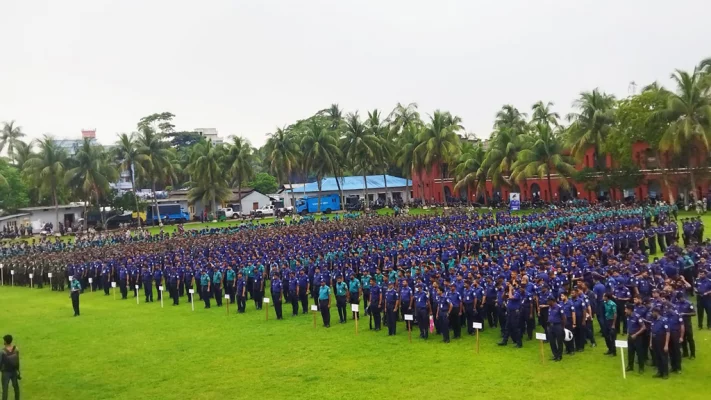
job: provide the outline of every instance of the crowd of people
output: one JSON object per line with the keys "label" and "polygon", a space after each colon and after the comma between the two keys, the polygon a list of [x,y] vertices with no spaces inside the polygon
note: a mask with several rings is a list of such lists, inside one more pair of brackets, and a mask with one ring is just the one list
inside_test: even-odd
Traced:
{"label": "crowd of people", "polygon": [[[692,319],[697,314],[699,329],[711,327],[710,243],[703,241],[704,226],[698,217],[681,220],[681,233],[669,206],[585,206],[519,215],[503,211],[457,209],[441,215],[348,217],[330,221],[312,218],[266,225],[252,224],[151,235],[146,231],[106,234],[68,244],[57,241],[2,249],[3,275],[14,269],[15,284],[25,284],[46,285],[51,281],[53,291],[69,285],[75,307],[75,315],[79,315],[79,294],[87,289],[109,292],[115,281],[123,299],[132,291],[149,303],[161,298],[163,286],[175,307],[185,295],[190,303],[194,292],[206,307],[221,306],[225,293],[240,313],[247,312],[247,300],[254,301],[254,309],[261,309],[268,291],[278,319],[283,319],[283,304],[291,305],[291,316],[308,313],[312,302],[320,309],[324,326],[329,327],[331,302],[335,301],[340,324],[361,315],[350,311],[349,304],[359,304],[372,329],[379,332],[385,324],[389,335],[396,335],[399,320],[412,327],[424,341],[436,332],[446,342],[473,333],[475,321],[485,329],[500,329],[501,347],[510,343],[522,348],[525,339],[531,340],[538,325],[544,330],[555,362],[597,345],[593,321],[597,322],[610,355],[615,355],[617,334],[627,334],[630,370],[636,365],[641,373],[648,360],[657,367],[657,376],[666,378],[670,371],[680,373],[682,357],[696,358]],[[689,301],[695,295],[696,307]]]}

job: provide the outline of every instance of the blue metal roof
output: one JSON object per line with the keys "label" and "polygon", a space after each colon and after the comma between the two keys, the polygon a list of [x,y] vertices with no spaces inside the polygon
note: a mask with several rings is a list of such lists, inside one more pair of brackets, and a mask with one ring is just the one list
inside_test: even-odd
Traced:
{"label": "blue metal roof", "polygon": [[[364,181],[362,176],[351,176],[347,177],[339,177],[338,179],[342,190],[364,190],[365,186]],[[383,175],[366,176],[368,190],[381,189],[385,189],[385,180]],[[403,178],[386,175],[388,188],[404,187],[407,185],[411,186],[413,181]],[[338,187],[336,182],[336,178],[332,177],[322,179],[322,191],[338,191]],[[318,192],[318,186],[316,182],[307,183],[302,187],[296,188],[294,191],[295,194],[304,193],[309,193]]]}

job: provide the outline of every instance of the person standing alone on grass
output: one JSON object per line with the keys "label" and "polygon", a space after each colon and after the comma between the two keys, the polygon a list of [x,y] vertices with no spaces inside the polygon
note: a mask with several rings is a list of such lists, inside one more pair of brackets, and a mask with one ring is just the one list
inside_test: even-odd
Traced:
{"label": "person standing alone on grass", "polygon": [[71,290],[70,295],[74,312],[75,317],[80,315],[79,302],[79,297],[81,289],[81,283],[79,279],[75,276],[71,282]]}
{"label": "person standing alone on grass", "polygon": [[15,400],[20,400],[20,393],[18,380],[21,380],[20,371],[20,365],[19,350],[12,344],[13,338],[11,335],[5,335],[3,339],[4,341],[4,347],[2,353],[0,353],[0,367],[2,387],[2,400],[7,400],[9,393],[9,384],[12,380]]}
{"label": "person standing alone on grass", "polygon": [[616,356],[616,350],[615,343],[617,332],[615,328],[615,324],[617,317],[617,304],[611,299],[609,294],[605,293],[603,297],[604,301],[604,312],[605,322],[602,328],[608,350],[604,355],[609,355]]}

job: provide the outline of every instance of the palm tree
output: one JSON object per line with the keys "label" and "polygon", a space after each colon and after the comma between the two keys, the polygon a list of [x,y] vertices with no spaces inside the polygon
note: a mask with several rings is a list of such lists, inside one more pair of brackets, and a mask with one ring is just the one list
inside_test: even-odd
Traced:
{"label": "palm tree", "polygon": [[33,149],[34,142],[30,141],[31,142],[26,143],[18,139],[13,150],[14,160],[21,172],[23,168],[26,161],[34,156]]}
{"label": "palm tree", "polygon": [[102,145],[95,145],[91,143],[90,139],[85,138],[73,158],[75,162],[75,166],[65,172],[65,183],[71,188],[75,189],[84,196],[85,210],[84,225],[86,229],[88,219],[86,216],[86,208],[92,197],[95,199],[102,219],[102,225],[105,225],[104,215],[100,207],[100,199],[111,191],[110,182],[118,180],[118,174],[117,169],[113,167],[111,162],[104,151]]}
{"label": "palm tree", "polygon": [[554,104],[553,102],[548,102],[544,104],[542,101],[537,101],[532,107],[532,115],[531,124],[535,126],[536,125],[542,123],[547,124],[551,126],[559,126],[558,120],[560,119],[560,115],[556,112],[551,111],[551,109]]}
{"label": "palm tree", "polygon": [[586,151],[590,148],[594,148],[595,152],[593,157],[594,161],[594,165],[597,165],[597,160],[600,155],[604,145],[614,125],[614,108],[616,101],[615,96],[600,92],[597,88],[590,92],[582,92],[578,100],[573,103],[573,106],[578,109],[578,112],[568,114],[566,118],[571,124],[568,129],[568,144],[573,155],[578,159],[582,159]]}
{"label": "palm tree", "polygon": [[367,175],[370,169],[380,155],[380,150],[382,146],[382,142],[376,134],[382,127],[379,123],[379,114],[376,109],[374,113],[369,113],[369,124],[367,125],[362,123],[357,112],[348,114],[345,121],[344,135],[341,141],[340,147],[344,156],[363,174],[364,186],[365,208],[369,208],[369,203],[367,183]]}
{"label": "palm tree", "polygon": [[321,193],[322,181],[325,176],[333,173],[342,154],[338,146],[338,139],[334,133],[316,120],[312,119],[306,124],[306,131],[301,141],[301,148],[303,155],[304,171],[316,174],[318,192],[318,207],[317,212],[321,213]]}
{"label": "palm tree", "polygon": [[[329,108],[319,111],[316,116],[322,115],[325,116],[328,122],[328,128],[333,132],[336,137],[340,139],[344,128],[344,123],[343,112],[338,104],[332,104]],[[336,163],[335,168],[333,172],[335,177],[336,184],[342,200],[344,198],[343,191],[341,186],[342,178],[344,174],[344,164],[346,164],[345,160],[341,160],[341,162]]]}
{"label": "palm tree", "polygon": [[566,178],[571,176],[576,172],[574,162],[571,157],[564,155],[564,147],[563,140],[553,132],[550,126],[544,123],[540,123],[535,126],[534,136],[527,146],[518,153],[517,160],[513,165],[512,180],[518,183],[528,178],[537,177],[541,179],[546,178],[548,187],[549,202],[553,200],[553,194],[551,180],[551,173],[558,174],[562,186],[567,190],[570,186]]}
{"label": "palm tree", "polygon": [[[418,138],[422,129],[422,125],[415,121],[405,126],[397,140],[398,146],[398,150],[396,154],[396,164],[401,168],[401,172],[406,179],[406,199],[410,199],[409,180],[411,180],[413,175],[413,169],[420,173],[422,170],[421,166],[422,154],[416,150],[419,144]],[[423,199],[424,201],[424,192],[422,192]]]}
{"label": "palm tree", "polygon": [[5,122],[2,130],[0,133],[0,152],[7,146],[8,153],[11,163],[15,164],[14,155],[14,150],[20,140],[20,138],[25,136],[20,126],[16,126],[14,120],[9,122]]}
{"label": "palm tree", "polygon": [[507,127],[494,132],[491,138],[489,148],[483,161],[483,168],[487,176],[492,182],[493,188],[499,188],[503,186],[511,186],[511,181],[505,177],[511,173],[513,164],[516,160],[523,143],[526,139],[526,135],[523,132],[513,128]]}
{"label": "palm tree", "polygon": [[202,200],[203,204],[210,203],[212,212],[217,212],[217,200],[221,202],[229,199],[231,192],[223,170],[221,164],[224,154],[222,146],[217,146],[213,145],[211,140],[198,142],[194,145],[190,163],[187,168],[191,178],[191,187],[188,193],[188,201],[193,204],[198,200]]}
{"label": "palm tree", "polygon": [[445,207],[447,204],[444,181],[446,177],[446,170],[445,166],[453,162],[459,154],[460,148],[459,136],[457,135],[460,125],[458,117],[453,117],[447,112],[442,112],[437,110],[423,130],[421,131],[418,140],[421,142],[415,150],[423,153],[423,163],[426,169],[431,170],[435,165],[438,166],[441,176],[442,196]]}
{"label": "palm tree", "polygon": [[227,153],[223,160],[224,167],[228,172],[230,187],[237,186],[240,199],[242,195],[241,190],[242,184],[249,181],[254,175],[254,171],[252,165],[252,161],[254,157],[252,146],[246,139],[236,136],[227,148]]}
{"label": "palm tree", "polygon": [[299,145],[295,134],[290,131],[286,128],[278,128],[275,132],[269,135],[265,148],[266,159],[269,164],[269,169],[277,178],[282,183],[287,182],[291,188],[292,202],[295,206],[295,195],[293,190],[291,177],[294,170],[298,167],[301,156]]}
{"label": "palm tree", "polygon": [[[702,82],[704,78],[697,68],[692,74],[678,70],[670,76],[677,86],[676,93],[670,93],[667,97],[667,105],[665,109],[653,114],[651,118],[659,119],[668,122],[669,126],[661,138],[660,147],[661,151],[670,151],[676,155],[682,155],[685,160],[695,159],[697,168],[699,164],[698,155],[711,150],[711,98],[705,94],[706,86]],[[698,196],[694,172],[690,161],[688,165],[689,179],[693,194],[693,200],[696,201]]]}
{"label": "palm tree", "polygon": [[58,209],[58,200],[57,193],[63,182],[65,168],[64,164],[67,158],[67,154],[65,150],[57,145],[55,141],[51,136],[46,135],[41,139],[37,139],[38,154],[26,161],[23,166],[23,173],[32,178],[39,186],[40,192],[49,193],[52,197],[55,209],[55,215],[57,222],[59,222]]}
{"label": "palm tree", "polygon": [[368,112],[368,117],[365,124],[368,130],[379,142],[379,148],[376,157],[381,167],[384,181],[385,199],[387,201],[388,188],[387,183],[387,175],[390,169],[391,163],[395,156],[395,141],[398,134],[381,122],[381,113],[376,109],[371,112]]}
{"label": "palm tree", "polygon": [[521,134],[525,133],[527,124],[525,120],[527,117],[527,113],[521,113],[515,106],[508,104],[501,107],[503,108],[497,112],[494,127],[497,130],[513,130],[518,133]]}
{"label": "palm tree", "polygon": [[394,137],[402,134],[406,127],[412,124],[420,124],[422,123],[419,112],[417,110],[418,106],[417,103],[410,103],[406,106],[405,106],[398,102],[396,106],[387,117],[388,121],[390,121],[390,125],[391,131]]}
{"label": "palm tree", "polygon": [[[113,150],[115,159],[118,163],[120,170],[127,171],[131,178],[132,188],[134,195],[136,212],[140,214],[137,192],[136,180],[136,176],[145,176],[145,171],[143,167],[149,160],[149,156],[140,152],[136,138],[136,133],[129,134],[121,133],[117,142]],[[138,226],[141,227],[141,220],[139,216],[138,221]]]}
{"label": "palm tree", "polygon": [[162,227],[162,221],[156,195],[156,188],[158,183],[174,182],[176,173],[175,155],[170,147],[170,143],[164,140],[164,136],[155,132],[151,127],[142,127],[137,140],[138,153],[145,156],[141,164],[144,175],[143,179],[150,182],[153,196],[156,215],[159,223]]}
{"label": "palm tree", "polygon": [[[477,196],[486,190],[486,172],[483,167],[483,163],[486,153],[482,146],[479,144],[474,145],[470,143],[464,143],[454,171],[456,183],[454,187],[454,191],[458,191],[471,189]],[[471,200],[467,192],[467,201],[470,202]]]}

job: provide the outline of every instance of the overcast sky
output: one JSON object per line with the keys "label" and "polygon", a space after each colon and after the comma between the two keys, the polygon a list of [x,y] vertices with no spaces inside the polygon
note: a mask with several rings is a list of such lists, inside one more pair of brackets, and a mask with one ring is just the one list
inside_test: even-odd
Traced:
{"label": "overcast sky", "polygon": [[177,130],[216,127],[222,136],[242,135],[258,146],[265,142],[265,134],[336,102],[347,111],[381,108],[387,115],[397,102],[417,102],[423,115],[442,108],[462,117],[467,131],[488,138],[496,111],[507,102],[527,112],[536,100],[553,101],[561,114],[568,112],[578,92],[599,87],[620,97],[627,96],[631,80],[641,86],[656,80],[668,86],[668,76],[675,68],[690,69],[703,58],[711,56],[711,1],[705,0],[486,1],[364,0],[195,1],[179,0],[88,0],[82,1],[0,0],[0,41],[3,56],[0,65],[0,121],[15,120],[31,138],[48,132],[58,137],[79,137],[81,128],[95,128],[101,143],[113,143],[117,133],[133,131],[140,117],[163,110],[175,113]]}

